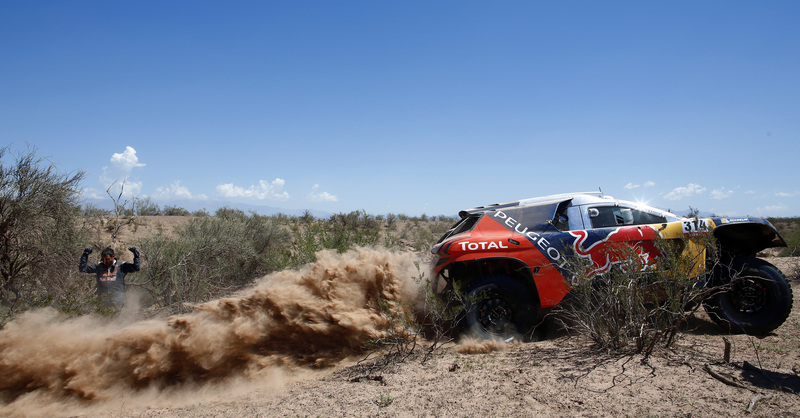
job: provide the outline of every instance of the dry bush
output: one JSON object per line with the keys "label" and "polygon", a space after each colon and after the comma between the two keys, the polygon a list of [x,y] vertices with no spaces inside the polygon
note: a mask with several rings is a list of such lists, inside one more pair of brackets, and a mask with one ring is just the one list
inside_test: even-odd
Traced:
{"label": "dry bush", "polygon": [[74,252],[75,248],[81,248],[85,234],[78,223],[79,209],[77,205],[79,196],[78,185],[83,176],[83,172],[68,174],[57,173],[55,165],[37,156],[35,148],[16,156],[10,164],[5,160],[8,148],[0,148],[0,307],[0,325],[15,314],[33,307],[48,305],[54,305],[64,310],[80,310],[88,289],[75,284],[77,256]]}
{"label": "dry bush", "polygon": [[552,314],[567,332],[586,335],[600,347],[613,350],[632,349],[647,356],[658,346],[668,347],[681,327],[702,304],[714,289],[707,287],[703,276],[697,277],[696,266],[715,262],[713,253],[707,261],[704,253],[685,252],[684,249],[693,244],[714,248],[714,244],[703,242],[712,238],[698,237],[679,240],[661,240],[656,243],[663,255],[656,260],[646,260],[635,246],[624,244],[610,246],[609,253],[611,259],[617,260],[608,272],[601,275],[595,275],[595,266],[589,265],[586,259],[574,257],[567,263],[576,284],[569,296]]}

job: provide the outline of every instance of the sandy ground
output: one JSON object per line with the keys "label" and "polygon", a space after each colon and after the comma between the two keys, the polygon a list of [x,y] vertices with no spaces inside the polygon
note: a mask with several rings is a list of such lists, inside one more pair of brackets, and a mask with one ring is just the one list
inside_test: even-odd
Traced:
{"label": "sandy ground", "polygon": [[[189,395],[180,405],[106,411],[113,416],[168,417],[191,416],[429,416],[444,417],[489,416],[798,416],[800,412],[800,318],[795,310],[785,324],[774,333],[763,338],[724,334],[703,314],[690,323],[692,330],[682,333],[672,349],[664,350],[646,359],[638,355],[615,355],[592,350],[588,343],[578,338],[563,337],[532,343],[518,344],[487,353],[465,355],[454,346],[423,361],[423,354],[418,354],[378,370],[355,364],[338,366],[312,374],[287,375],[265,381],[242,385],[225,393],[203,394],[194,399]],[[729,362],[724,362],[724,336],[732,346]],[[795,307],[800,293],[794,281]]]}
{"label": "sandy ground", "polygon": [[[237,387],[233,393],[215,395],[215,399],[188,399],[184,406],[118,411],[115,416],[169,417],[186,416],[522,416],[798,416],[800,410],[800,316],[795,309],[786,323],[772,334],[762,338],[723,334],[703,313],[697,317],[672,348],[645,359],[638,355],[615,355],[592,350],[587,341],[562,335],[553,339],[504,347],[497,351],[478,354],[459,353],[464,347],[453,346],[423,361],[422,353],[377,370],[359,364],[343,365],[309,375],[284,375],[285,383],[275,386],[274,380]],[[770,259],[789,273],[797,268],[794,260]],[[724,337],[732,346],[729,363],[724,362]],[[800,291],[797,280],[792,281],[796,309]],[[726,379],[727,383],[712,376],[712,372]],[[747,413],[753,401],[753,413]]]}
{"label": "sandy ground", "polygon": [[[445,346],[427,357],[425,347],[408,357],[376,364],[382,358],[346,357],[318,368],[284,362],[281,367],[266,367],[261,370],[193,384],[182,383],[155,390],[146,388],[114,392],[111,398],[100,401],[53,393],[39,393],[26,402],[24,396],[0,409],[5,415],[90,416],[135,417],[282,416],[300,417],[313,416],[601,416],[800,416],[800,317],[796,309],[783,326],[764,338],[723,334],[703,313],[694,318],[670,349],[663,349],[649,357],[599,352],[583,339],[559,334],[543,341],[501,346],[470,344]],[[789,273],[796,271],[797,259],[769,259]],[[731,342],[730,361],[724,362],[724,338]],[[796,308],[800,294],[797,279],[792,279]],[[291,355],[288,344],[285,353]]]}
{"label": "sandy ground", "polygon": [[[410,293],[401,279],[414,270],[408,255],[380,252],[340,259],[333,257],[310,270],[284,275],[231,299],[207,304],[196,313],[179,318],[142,320],[133,315],[110,324],[94,322],[90,319],[64,320],[39,312],[8,326],[0,334],[0,416],[216,417],[221,416],[309,417],[322,416],[427,416],[436,417],[497,416],[800,416],[800,290],[798,258],[769,258],[791,278],[795,308],[786,322],[769,336],[726,335],[702,313],[693,318],[669,349],[658,349],[651,357],[598,351],[582,337],[550,334],[544,341],[500,345],[469,343],[439,347],[432,354],[422,345],[406,358],[388,358],[359,352],[364,341],[380,324],[374,312],[355,296],[353,285],[401,299]],[[312,327],[300,328],[292,321],[293,315]],[[335,328],[323,327],[325,318],[334,318]],[[728,362],[724,357],[726,339],[731,347]]]}

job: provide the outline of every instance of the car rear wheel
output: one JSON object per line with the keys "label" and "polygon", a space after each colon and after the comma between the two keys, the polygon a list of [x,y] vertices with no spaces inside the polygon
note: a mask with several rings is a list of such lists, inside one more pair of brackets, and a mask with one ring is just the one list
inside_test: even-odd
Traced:
{"label": "car rear wheel", "polygon": [[704,302],[705,309],[713,320],[725,330],[753,335],[764,335],[779,327],[788,317],[792,308],[793,299],[792,290],[784,275],[773,265],[763,260],[751,257],[739,261],[730,267],[729,281]]}
{"label": "car rear wheel", "polygon": [[536,325],[538,305],[527,288],[517,281],[505,276],[491,276],[480,279],[466,290],[467,302],[463,315],[464,329],[467,335],[486,340],[500,340],[508,342],[522,339]]}

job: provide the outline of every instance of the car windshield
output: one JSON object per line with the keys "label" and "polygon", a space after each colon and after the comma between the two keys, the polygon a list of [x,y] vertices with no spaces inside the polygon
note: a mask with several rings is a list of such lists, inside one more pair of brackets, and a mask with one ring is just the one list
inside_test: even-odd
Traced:
{"label": "car windshield", "polygon": [[613,205],[593,206],[588,209],[588,213],[591,220],[591,224],[593,228],[601,228],[625,225],[640,225],[664,223],[680,220],[680,218],[673,214],[650,207],[642,206],[627,207],[623,205],[617,204]]}

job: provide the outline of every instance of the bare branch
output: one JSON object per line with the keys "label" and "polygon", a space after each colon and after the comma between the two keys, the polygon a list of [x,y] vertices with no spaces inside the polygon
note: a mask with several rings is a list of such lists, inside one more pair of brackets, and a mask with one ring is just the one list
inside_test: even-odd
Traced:
{"label": "bare branch", "polygon": [[106,191],[109,196],[112,200],[114,204],[114,210],[115,218],[111,233],[112,244],[110,245],[112,249],[116,249],[117,239],[120,231],[123,225],[120,220],[121,217],[124,212],[126,206],[129,202],[128,200],[122,201],[125,185],[127,178],[124,178],[121,184],[119,193],[116,197],[112,195],[111,190],[116,183],[116,180],[110,185]]}

